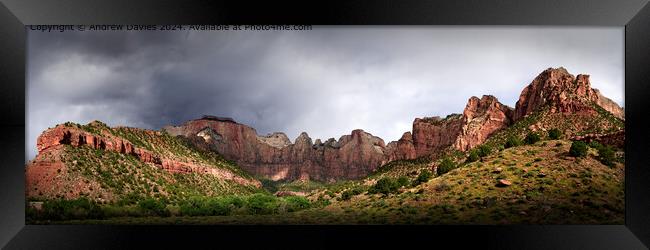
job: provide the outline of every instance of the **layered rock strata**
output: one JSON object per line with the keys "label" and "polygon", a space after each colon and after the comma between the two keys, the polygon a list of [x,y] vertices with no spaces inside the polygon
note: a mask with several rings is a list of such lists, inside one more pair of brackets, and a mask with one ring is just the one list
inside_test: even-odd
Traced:
{"label": "layered rock strata", "polygon": [[[172,173],[192,173],[209,174],[226,180],[230,180],[243,185],[253,185],[257,187],[261,187],[261,183],[257,180],[247,179],[235,174],[228,170],[196,162],[190,162],[159,155],[149,150],[138,147],[134,145],[129,141],[109,134],[94,134],[75,127],[70,127],[63,125],[59,125],[54,128],[47,130],[40,135],[37,140],[37,147],[40,155],[51,154],[59,154],[55,151],[63,150],[62,145],[68,145],[76,147],[89,147],[102,150],[111,151],[123,154],[133,155],[142,162],[152,164],[162,169]],[[36,177],[41,175],[37,171],[44,171],[41,166],[52,165],[47,159],[37,157],[26,170],[28,182],[37,185],[38,180],[30,177]],[[153,131],[146,131],[150,133],[160,133]]]}

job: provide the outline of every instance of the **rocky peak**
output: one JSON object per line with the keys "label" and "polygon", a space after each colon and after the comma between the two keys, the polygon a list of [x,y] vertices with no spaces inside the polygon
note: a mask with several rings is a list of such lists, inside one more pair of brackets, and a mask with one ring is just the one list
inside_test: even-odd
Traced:
{"label": "rocky peak", "polygon": [[458,137],[453,144],[456,149],[464,151],[472,148],[482,143],[491,135],[499,130],[509,126],[512,122],[513,110],[509,107],[500,103],[496,97],[489,95],[483,95],[482,98],[474,97],[470,98],[463,112],[463,118],[462,129]]}
{"label": "rocky peak", "polygon": [[312,140],[306,132],[302,132],[296,139],[294,143],[295,145],[299,145],[303,144],[305,145],[312,146],[313,145]]}
{"label": "rocky peak", "polygon": [[544,107],[549,107],[551,112],[565,113],[588,112],[593,111],[592,104],[596,104],[602,107],[616,116],[622,119],[624,113],[621,108],[610,100],[600,95],[598,91],[592,88],[590,82],[589,75],[584,74],[580,74],[575,77],[563,68],[549,68],[538,75],[521,93],[515,108],[514,120],[518,120],[527,115]]}
{"label": "rocky peak", "polygon": [[495,96],[489,95],[484,95],[480,98],[473,96],[469,99],[467,104],[463,112],[464,119],[471,120],[475,117],[480,116],[484,114],[492,114],[495,112],[501,112],[505,114],[509,118],[511,118],[513,110],[505,105],[501,104]]}

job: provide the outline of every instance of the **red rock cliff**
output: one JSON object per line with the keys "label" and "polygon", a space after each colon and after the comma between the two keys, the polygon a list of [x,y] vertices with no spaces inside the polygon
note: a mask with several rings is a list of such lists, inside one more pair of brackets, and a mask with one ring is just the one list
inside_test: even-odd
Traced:
{"label": "red rock cliff", "polygon": [[449,147],[465,151],[483,142],[493,133],[511,124],[512,109],[502,104],[494,96],[484,96],[480,99],[475,97],[470,98],[463,114],[453,114],[443,119],[438,117],[415,119],[412,132],[405,132],[400,140],[385,145],[383,140],[359,129],[341,137],[337,142],[333,137],[324,142],[319,139],[314,142],[304,131],[293,144],[289,140],[283,133],[275,133],[265,136],[259,136],[254,129],[246,125],[230,121],[227,122],[213,119],[200,119],[189,121],[179,126],[168,126],[164,128],[168,133],[192,138],[199,144],[210,144],[202,147],[213,149],[226,158],[234,161],[249,173],[277,180],[313,179],[323,181],[360,178],[366,176],[380,166],[392,160],[412,159],[433,154]]}
{"label": "red rock cliff", "polygon": [[496,97],[489,95],[484,95],[481,99],[474,97],[470,98],[463,113],[462,131],[454,143],[454,148],[465,151],[483,143],[490,136],[494,133],[512,124],[512,118],[514,113],[513,109],[498,102]]}
{"label": "red rock cliff", "polygon": [[209,143],[217,152],[226,158],[235,161],[245,170],[255,175],[261,175],[275,180],[314,179],[324,181],[328,181],[340,179],[352,179],[364,177],[382,164],[386,162],[384,155],[385,146],[382,139],[360,130],[355,130],[349,135],[344,135],[337,141],[332,138],[323,143],[319,139],[314,142],[304,131],[292,145],[284,133],[276,133],[266,136],[258,136],[254,129],[243,124],[204,119],[198,119],[187,122],[180,126],[168,126],[163,129],[173,135],[181,135],[187,137],[202,136],[205,143]]}
{"label": "red rock cliff", "polygon": [[620,119],[624,119],[624,112],[622,108],[609,99],[601,95],[597,89],[593,89],[590,84],[589,75],[580,74],[575,77],[565,69],[561,67],[559,68],[550,68],[544,71],[535,78],[521,93],[519,99],[516,104],[514,118],[515,121],[541,108],[548,106],[551,112],[566,113],[593,112],[592,104],[597,104]]}

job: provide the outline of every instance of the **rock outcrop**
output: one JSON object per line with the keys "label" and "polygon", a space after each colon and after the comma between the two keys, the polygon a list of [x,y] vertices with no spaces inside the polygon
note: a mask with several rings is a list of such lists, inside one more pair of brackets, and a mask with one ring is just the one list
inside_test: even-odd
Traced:
{"label": "rock outcrop", "polygon": [[413,142],[413,137],[411,132],[405,132],[399,140],[388,143],[386,147],[386,153],[387,161],[399,160],[404,159],[412,159],[416,158],[417,154]]}
{"label": "rock outcrop", "polygon": [[457,114],[452,114],[443,119],[439,117],[434,117],[416,118],[413,123],[413,130],[412,134],[414,147],[416,151],[416,157],[426,156],[449,146],[453,144],[461,133],[463,124],[462,116]]}
{"label": "rock outcrop", "polygon": [[[444,118],[434,117],[416,118],[413,124],[413,134],[404,134],[402,138],[397,142],[391,142],[387,151],[391,154],[387,156],[389,161],[399,159],[410,159],[433,154],[449,147],[462,151],[466,151],[484,142],[490,136],[494,133],[512,124],[512,118],[514,113],[513,109],[502,104],[493,96],[485,95],[481,98],[475,97],[470,98],[462,114],[451,114]],[[404,138],[410,136],[412,138]],[[414,153],[410,153],[413,149]]]}
{"label": "rock outcrop", "polygon": [[201,148],[212,148],[227,159],[234,161],[245,170],[251,174],[279,180],[313,179],[323,181],[330,181],[342,179],[354,179],[366,176],[383,164],[396,160],[412,159],[437,153],[446,148],[453,147],[464,152],[482,143],[493,133],[511,124],[514,110],[502,104],[493,96],[484,96],[480,99],[476,97],[470,98],[463,113],[450,115],[445,118],[436,117],[416,118],[413,124],[413,133],[407,132],[397,141],[385,145],[382,139],[359,129],[352,131],[350,135],[341,136],[337,142],[333,137],[324,142],[319,139],[313,140],[303,131],[292,144],[285,134],[277,132],[266,136],[259,136],[254,129],[246,125],[231,121],[223,121],[212,119],[198,119],[189,121],[179,126],[167,126],[163,129],[172,135],[190,138],[203,138],[201,144],[210,144]]}
{"label": "rock outcrop", "polygon": [[[149,150],[135,146],[129,141],[107,133],[95,134],[76,127],[71,127],[63,125],[59,125],[54,128],[47,130],[40,135],[37,140],[37,147],[40,155],[45,154],[51,154],[55,151],[62,150],[62,145],[70,145],[76,147],[80,147],[85,146],[97,149],[132,155],[138,158],[141,162],[153,164],[157,167],[172,173],[193,173],[208,174],[243,185],[252,185],[257,187],[261,187],[260,181],[244,178],[225,169],[217,168],[200,163],[194,162],[188,162],[159,155]],[[40,176],[39,171],[43,171],[41,165],[55,165],[60,167],[61,164],[49,162],[52,159],[44,159],[38,158],[27,167],[26,173],[28,180],[33,179],[32,184],[39,185],[36,179],[29,176]],[[154,131],[145,131],[146,133],[161,133]]]}
{"label": "rock outcrop", "polygon": [[129,141],[115,136],[107,135],[100,135],[91,133],[78,128],[59,125],[54,128],[44,131],[37,139],[37,147],[39,154],[58,145],[87,146],[98,149],[133,155],[145,163],[161,164],[162,162],[159,156],[154,155],[151,151],[142,148],[136,147]]}
{"label": "rock outcrop", "polygon": [[588,134],[577,136],[570,138],[571,140],[578,141],[583,141],[587,143],[594,141],[599,143],[605,145],[613,146],[619,148],[624,148],[625,134],[625,130],[621,130],[612,133],[602,134]]}
{"label": "rock outcrop", "polygon": [[624,119],[624,110],[611,100],[601,95],[597,89],[593,89],[590,84],[589,75],[581,74],[574,76],[568,73],[567,69],[561,68],[549,68],[540,74],[521,92],[520,97],[516,104],[514,116],[515,121],[519,120],[525,116],[537,110],[548,107],[552,113],[570,113],[595,112],[592,106],[594,104],[598,105],[620,119]]}
{"label": "rock outcrop", "polygon": [[463,115],[462,130],[454,143],[454,148],[463,151],[468,150],[484,142],[490,136],[494,133],[512,124],[512,118],[514,113],[513,109],[498,102],[496,97],[489,95],[484,95],[481,99],[474,97],[470,98],[464,110]]}
{"label": "rock outcrop", "polygon": [[205,139],[205,143],[209,143],[217,152],[226,158],[234,161],[245,170],[254,175],[258,175],[277,180],[313,179],[324,181],[329,181],[341,179],[352,179],[364,177],[378,167],[386,162],[384,155],[385,145],[382,139],[360,130],[355,130],[349,135],[344,135],[337,141],[332,138],[323,143],[318,138],[314,143],[307,133],[301,133],[292,145],[284,133],[275,133],[265,136],[258,136],[254,129],[246,125],[234,122],[226,122],[210,119],[197,119],[185,123],[179,126],[167,126],[163,129],[173,135],[189,137],[199,136],[208,132],[220,140]]}

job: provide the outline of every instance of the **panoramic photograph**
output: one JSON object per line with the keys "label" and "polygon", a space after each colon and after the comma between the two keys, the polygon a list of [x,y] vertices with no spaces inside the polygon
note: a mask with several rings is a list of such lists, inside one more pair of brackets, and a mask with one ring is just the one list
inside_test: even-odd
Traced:
{"label": "panoramic photograph", "polygon": [[569,224],[625,224],[625,191],[624,27],[465,26],[287,26],[282,28],[223,26],[111,26],[99,25],[52,29],[27,26],[25,177],[25,224],[93,224],[320,225],[450,224],[459,225]]}

